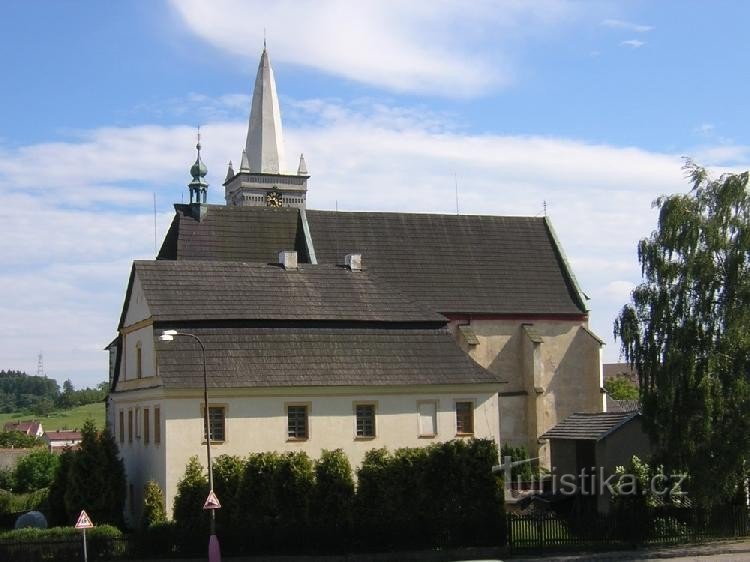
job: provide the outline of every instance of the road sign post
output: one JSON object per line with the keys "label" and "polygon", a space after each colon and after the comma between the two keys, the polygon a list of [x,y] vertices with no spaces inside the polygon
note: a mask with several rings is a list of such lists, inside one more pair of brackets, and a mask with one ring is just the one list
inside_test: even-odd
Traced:
{"label": "road sign post", "polygon": [[91,520],[84,510],[82,510],[79,516],[75,525],[75,528],[83,531],[83,546],[84,562],[87,562],[87,550],[86,529],[95,527],[94,526]]}

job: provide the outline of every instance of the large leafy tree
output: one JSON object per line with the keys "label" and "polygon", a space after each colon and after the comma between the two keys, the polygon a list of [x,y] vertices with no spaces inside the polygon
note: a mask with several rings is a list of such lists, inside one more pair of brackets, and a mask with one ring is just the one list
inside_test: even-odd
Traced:
{"label": "large leafy tree", "polygon": [[702,168],[688,161],[686,169],[693,186],[689,194],[662,196],[654,204],[659,209],[658,226],[649,238],[639,241],[638,253],[644,281],[632,291],[632,303],[624,307],[615,323],[615,335],[621,339],[624,356],[638,371],[644,419],[658,450],[659,459],[670,470],[686,470],[690,477],[690,494],[704,506],[726,500],[736,492],[746,473],[750,449],[750,273],[750,197],[748,193],[748,173],[726,174],[714,179]]}

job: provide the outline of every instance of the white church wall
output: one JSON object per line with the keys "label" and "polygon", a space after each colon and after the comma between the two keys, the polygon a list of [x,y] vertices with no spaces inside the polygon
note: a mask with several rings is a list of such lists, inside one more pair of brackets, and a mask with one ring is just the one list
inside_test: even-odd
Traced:
{"label": "white church wall", "polygon": [[[359,465],[367,451],[374,448],[387,447],[392,450],[401,447],[420,447],[457,438],[455,401],[471,401],[474,405],[474,437],[491,439],[499,444],[497,387],[476,387],[467,388],[403,390],[399,393],[365,390],[343,393],[340,389],[330,388],[308,393],[295,388],[283,393],[267,391],[250,395],[247,390],[232,392],[210,392],[209,405],[225,407],[226,440],[212,445],[213,458],[223,454],[245,456],[251,452],[274,451],[302,451],[317,459],[323,449],[343,448],[354,468]],[[162,402],[162,416],[165,421],[165,440],[167,456],[164,479],[168,510],[170,514],[179,481],[191,456],[196,455],[205,467],[206,451],[203,439],[202,398],[196,390],[193,397],[173,398]],[[287,436],[287,408],[289,404],[308,406],[309,437],[304,440],[290,440]],[[356,436],[355,406],[359,404],[375,404],[375,438],[360,438]],[[420,436],[419,407],[424,403],[436,405],[437,433],[431,437]]]}

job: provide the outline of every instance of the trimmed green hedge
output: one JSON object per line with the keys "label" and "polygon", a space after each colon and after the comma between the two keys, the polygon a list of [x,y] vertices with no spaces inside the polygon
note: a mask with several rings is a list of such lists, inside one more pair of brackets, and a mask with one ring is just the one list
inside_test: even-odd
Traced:
{"label": "trimmed green hedge", "polygon": [[[316,462],[303,453],[256,453],[244,458],[221,456],[216,460],[214,472],[215,489],[223,507],[217,513],[217,532],[224,552],[238,554],[285,552],[330,552],[488,545],[500,545],[505,543],[502,487],[490,470],[498,458],[496,444],[487,440],[457,440],[424,448],[369,451],[357,473],[357,487],[346,455],[340,450],[324,452]],[[207,480],[197,460],[192,458],[185,475],[178,488],[174,512],[177,551],[183,554],[198,554],[206,551],[208,514],[194,508],[207,497]]]}
{"label": "trimmed green hedge", "polygon": [[[0,560],[21,560],[25,562],[48,561],[53,560],[57,562],[77,562],[82,560],[82,541],[81,532],[71,527],[56,527],[49,529],[22,529],[5,532],[0,534]],[[114,526],[103,525],[87,530],[87,547],[89,560],[109,560],[121,557],[125,554],[127,544],[121,531]]]}

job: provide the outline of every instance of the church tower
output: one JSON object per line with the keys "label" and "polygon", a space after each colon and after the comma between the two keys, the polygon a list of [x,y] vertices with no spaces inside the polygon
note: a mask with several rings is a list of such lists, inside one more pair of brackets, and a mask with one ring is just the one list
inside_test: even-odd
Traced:
{"label": "church tower", "polygon": [[297,174],[292,174],[285,171],[283,139],[279,105],[273,71],[265,45],[261,57],[255,81],[246,144],[241,157],[239,169],[236,173],[230,161],[224,185],[226,205],[231,206],[261,206],[305,208],[308,174],[304,158],[301,154]]}

